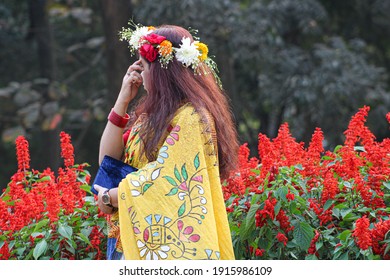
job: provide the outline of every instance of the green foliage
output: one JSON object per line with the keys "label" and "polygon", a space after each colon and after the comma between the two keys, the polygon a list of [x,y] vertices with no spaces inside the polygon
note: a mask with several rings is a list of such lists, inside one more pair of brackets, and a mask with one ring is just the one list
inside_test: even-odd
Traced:
{"label": "green foliage", "polygon": [[74,149],[68,134],[61,132],[60,136],[61,146],[61,154],[64,160],[65,167],[59,168],[56,177],[49,167],[41,172],[37,170],[30,170],[29,143],[23,136],[19,136],[16,141],[16,151],[18,163],[18,169],[12,177],[6,189],[0,196],[0,259],[38,260],[55,259],[105,259],[107,228],[105,215],[99,209],[89,186],[90,173],[85,169],[89,164],[74,164]]}
{"label": "green foliage", "polygon": [[[362,250],[358,247],[352,234],[357,219],[367,214],[378,221],[383,217],[387,217],[390,213],[390,191],[386,189],[385,200],[387,208],[374,209],[363,205],[358,198],[358,194],[352,190],[345,194],[339,195],[333,200],[327,200],[322,209],[331,211],[331,222],[325,224],[321,221],[322,217],[311,208],[311,200],[320,198],[324,186],[320,185],[317,189],[305,191],[305,179],[296,171],[296,167],[284,167],[279,169],[279,173],[271,184],[264,183],[264,192],[260,194],[248,193],[237,200],[237,196],[233,196],[227,202],[228,208],[235,201],[234,210],[228,215],[231,229],[236,259],[370,259],[381,259],[379,255],[373,254],[372,250]],[[262,225],[256,224],[256,213],[265,209],[265,200],[277,199],[277,203],[273,206],[274,218],[268,216]],[[276,217],[282,209],[293,229],[286,232]],[[278,232],[286,235],[288,241],[285,245],[276,238]],[[285,198],[288,191],[296,196],[291,200]],[[254,251],[259,248],[264,249],[263,253],[257,256]],[[317,231],[319,238],[313,243],[312,241]],[[301,186],[299,193],[294,186]],[[248,211],[248,201],[251,205]],[[348,182],[339,182],[340,185]]]}
{"label": "green foliage", "polygon": [[[95,236],[99,236],[92,229],[97,226],[102,230],[107,231],[105,218],[99,217],[96,203],[91,196],[86,198],[86,201],[83,207],[75,210],[73,214],[65,214],[63,209],[59,216],[59,220],[53,223],[47,218],[34,222],[11,234],[8,232],[3,232],[0,238],[0,248],[5,245],[5,241],[9,242],[8,247],[12,257],[9,259],[28,260],[45,260],[52,259],[56,260],[67,259],[79,259],[91,260],[99,258],[104,258],[104,254],[106,247],[106,239],[102,234],[99,238],[99,245],[96,244]],[[91,244],[91,240],[93,240],[95,244]],[[103,233],[106,237],[107,232]]]}
{"label": "green foliage", "polygon": [[381,142],[376,142],[375,137],[365,124],[369,108],[364,106],[352,119],[345,133],[346,139],[343,145],[339,145],[332,151],[324,149],[322,144],[324,137],[320,128],[315,131],[308,148],[304,148],[304,143],[298,143],[291,135],[286,124],[279,129],[278,136],[272,141],[263,134],[259,135],[259,158],[249,158],[249,150],[246,145],[241,146],[239,156],[239,165],[235,173],[224,183],[224,192],[235,252],[237,259],[324,259],[328,260],[349,259],[390,259],[389,237],[390,225],[390,139],[386,138]]}

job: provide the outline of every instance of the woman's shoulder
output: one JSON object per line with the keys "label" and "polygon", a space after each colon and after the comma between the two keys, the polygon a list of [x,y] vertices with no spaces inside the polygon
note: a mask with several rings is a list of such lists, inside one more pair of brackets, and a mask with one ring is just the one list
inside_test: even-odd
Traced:
{"label": "woman's shoulder", "polygon": [[173,122],[176,122],[181,120],[190,118],[190,119],[194,118],[198,118],[198,114],[196,108],[194,107],[192,103],[188,102],[181,106],[177,110],[173,119]]}
{"label": "woman's shoulder", "polygon": [[176,111],[175,116],[174,118],[186,116],[187,117],[189,116],[197,118],[201,118],[202,116],[207,118],[211,116],[210,112],[205,108],[197,108],[190,102],[188,102],[183,105]]}
{"label": "woman's shoulder", "polygon": [[210,112],[205,108],[197,108],[190,102],[183,105],[177,110],[175,115],[171,123],[173,126],[179,123],[184,123],[192,125],[200,125],[201,127],[206,126],[210,128],[212,129],[210,130],[215,130],[215,126],[214,119]]}

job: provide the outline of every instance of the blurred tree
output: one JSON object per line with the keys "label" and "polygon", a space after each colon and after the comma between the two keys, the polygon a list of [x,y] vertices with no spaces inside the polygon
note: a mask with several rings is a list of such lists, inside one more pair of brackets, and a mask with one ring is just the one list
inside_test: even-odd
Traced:
{"label": "blurred tree", "polygon": [[[62,129],[74,135],[74,142],[79,162],[86,161],[91,163],[96,171],[98,144],[103,124],[95,120],[105,120],[107,103],[105,97],[107,91],[103,59],[104,55],[101,16],[101,8],[96,1],[70,1],[56,0],[48,1],[44,10],[46,17],[45,23],[52,33],[40,38],[43,42],[52,34],[52,44],[48,51],[40,52],[40,47],[35,33],[45,31],[36,27],[42,19],[36,11],[44,1],[38,5],[36,1],[16,2],[8,0],[0,6],[0,12],[6,15],[0,22],[0,57],[2,62],[0,82],[0,131],[2,138],[0,145],[0,167],[2,171],[0,175],[0,185],[5,186],[16,167],[13,141],[19,133],[26,135],[30,140],[32,154],[40,154],[33,157],[32,167],[36,169],[49,166],[53,168],[59,165],[50,161],[59,161],[59,151],[50,151],[50,145],[58,146],[58,133],[54,132]],[[39,63],[39,52],[43,56],[47,54],[54,60],[53,64],[58,67],[45,66]],[[47,134],[51,134],[55,139],[50,140]],[[26,24],[31,22],[32,28]],[[32,9],[28,14],[28,7]]]}
{"label": "blurred tree", "polygon": [[[307,142],[316,127],[321,127],[325,132],[328,147],[336,146],[343,139],[342,132],[347,126],[348,119],[362,105],[371,105],[374,111],[382,111],[378,106],[385,103],[388,109],[390,104],[386,87],[386,77],[384,69],[371,64],[367,58],[366,44],[361,39],[347,40],[327,33],[325,27],[330,24],[327,12],[318,0],[275,0],[273,1],[247,1],[247,5],[243,6],[241,16],[237,23],[233,39],[237,52],[235,52],[236,64],[240,77],[239,82],[243,104],[247,104],[241,110],[246,122],[240,124],[241,132],[253,141],[252,131],[260,131],[272,137],[276,136],[277,130],[282,122],[288,121],[295,137]],[[386,125],[384,114],[382,114],[382,125]],[[256,142],[251,142],[252,149],[256,147]]]}
{"label": "blurred tree", "polygon": [[[53,55],[53,38],[47,12],[47,0],[28,0],[29,7],[30,27],[27,36],[28,39],[35,39],[37,46],[37,55],[39,63],[40,75],[37,77],[44,79],[45,83],[41,83],[41,89],[40,91],[42,95],[41,100],[46,106],[46,108],[51,107],[50,112],[45,115],[52,119],[60,117],[56,114],[57,102],[50,93],[50,85],[56,78],[56,72],[55,61]],[[43,129],[38,136],[41,140],[39,141],[41,144],[39,154],[41,154],[41,160],[38,165],[39,168],[51,167],[53,170],[57,170],[60,164],[60,158],[52,155],[59,155],[60,151],[58,143],[60,129],[58,124],[47,129]],[[38,109],[44,109],[34,105],[30,111],[26,112],[26,115],[36,115]]]}
{"label": "blurred tree", "polygon": [[[374,64],[385,68],[388,74],[390,70],[390,1],[384,0],[373,0],[371,1],[361,0],[339,1],[333,0],[320,0],[322,4],[327,11],[330,19],[327,28],[328,32],[334,34],[341,36],[347,40],[353,40],[360,38],[365,41],[364,52],[367,60]],[[390,95],[388,93],[381,97],[386,101],[379,100],[375,106],[375,114],[369,115],[370,124],[378,137],[379,138],[389,137],[389,130],[385,130],[386,122],[383,117],[389,110],[389,103]],[[387,92],[389,91],[390,79],[387,79]]]}
{"label": "blurred tree", "polygon": [[106,72],[108,84],[108,91],[107,98],[108,104],[114,104],[122,82],[123,76],[130,64],[130,54],[126,44],[118,40],[118,32],[126,25],[132,14],[132,10],[131,1],[127,0],[101,0],[102,9],[101,7],[105,39],[105,48],[107,64],[106,68]]}

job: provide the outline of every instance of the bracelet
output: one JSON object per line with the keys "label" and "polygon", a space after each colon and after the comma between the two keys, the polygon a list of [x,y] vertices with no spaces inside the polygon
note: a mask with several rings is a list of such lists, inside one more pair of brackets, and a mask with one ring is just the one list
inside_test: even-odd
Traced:
{"label": "bracelet", "polygon": [[123,117],[117,114],[114,110],[114,108],[112,108],[109,115],[108,116],[108,120],[113,124],[118,127],[123,128],[126,126],[130,118],[130,116],[126,113],[127,114]]}

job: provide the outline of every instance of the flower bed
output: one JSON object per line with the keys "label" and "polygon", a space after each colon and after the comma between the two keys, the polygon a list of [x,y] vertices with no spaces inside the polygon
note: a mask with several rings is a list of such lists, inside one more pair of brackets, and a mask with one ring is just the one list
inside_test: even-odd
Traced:
{"label": "flower bed", "polygon": [[59,168],[57,177],[50,168],[43,171],[30,170],[30,159],[28,141],[21,135],[16,140],[16,146],[18,165],[18,170],[12,177],[10,182],[0,198],[0,259],[100,259],[105,257],[105,239],[106,224],[104,215],[99,212],[94,197],[86,195],[90,188],[89,184],[90,174],[85,170],[86,164],[74,164],[74,149],[69,135],[63,132],[60,134],[61,144],[61,155],[64,161],[64,168]]}
{"label": "flower bed", "polygon": [[[287,123],[281,126],[277,137],[272,141],[263,134],[259,135],[259,158],[249,158],[249,150],[245,144],[240,147],[238,169],[223,185],[236,259],[390,259],[390,144],[390,138],[377,143],[375,137],[364,124],[370,107],[363,107],[352,119],[345,133],[346,139],[344,144],[336,147],[334,151],[324,151],[323,144],[324,137],[321,129],[316,129],[309,145],[306,149],[303,143],[297,143],[291,135]],[[106,233],[105,216],[99,211],[94,198],[90,193],[89,174],[85,169],[87,164],[74,164],[74,150],[68,134],[61,132],[61,155],[64,160],[64,167],[59,169],[57,177],[49,168],[43,171],[30,170],[30,159],[27,140],[21,136],[16,139],[18,168],[0,199],[0,259],[105,259]],[[390,123],[390,112],[386,117]]]}
{"label": "flower bed", "polygon": [[[239,154],[240,160],[238,172],[230,177],[224,186],[224,191],[236,258],[241,259],[390,259],[390,197],[390,139],[386,139],[381,142],[376,142],[375,137],[364,124],[370,107],[365,106],[353,117],[345,133],[346,139],[344,145],[337,146],[334,151],[325,151],[322,144],[324,137],[320,129],[315,130],[310,145],[306,149],[303,143],[297,143],[291,135],[287,124],[281,125],[277,137],[272,141],[260,133],[258,146],[259,158],[249,158],[249,151],[246,145],[241,146]],[[386,117],[390,123],[390,112]]]}

